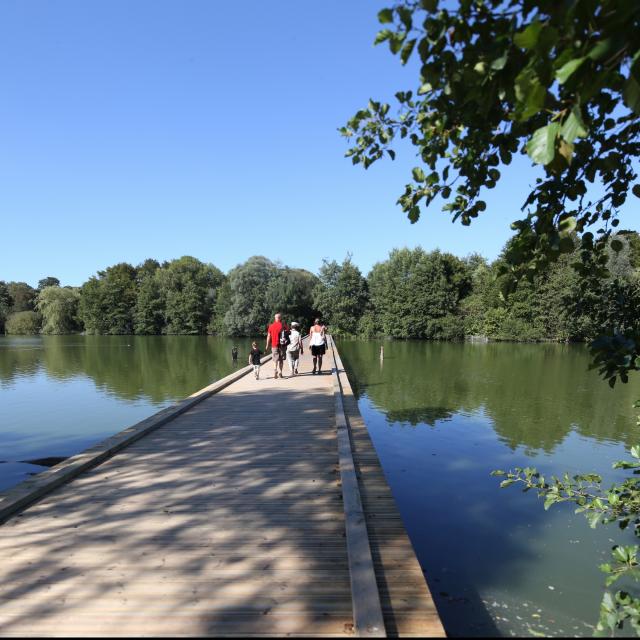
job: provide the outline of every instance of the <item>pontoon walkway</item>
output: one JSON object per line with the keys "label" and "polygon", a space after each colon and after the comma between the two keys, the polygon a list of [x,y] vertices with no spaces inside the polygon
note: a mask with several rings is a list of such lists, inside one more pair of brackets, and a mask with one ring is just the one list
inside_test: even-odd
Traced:
{"label": "pontoon walkway", "polygon": [[334,366],[333,374],[311,375],[310,357],[305,353],[298,378],[272,380],[272,363],[265,364],[259,382],[244,369],[0,496],[0,624],[0,635],[109,636],[208,636],[281,635],[444,636],[441,623],[338,356],[330,350],[324,365]]}

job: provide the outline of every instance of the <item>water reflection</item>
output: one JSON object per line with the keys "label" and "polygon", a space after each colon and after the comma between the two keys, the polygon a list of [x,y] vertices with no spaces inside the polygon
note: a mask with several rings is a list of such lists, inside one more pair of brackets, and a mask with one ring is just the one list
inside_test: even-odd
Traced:
{"label": "water reflection", "polygon": [[[67,381],[79,376],[90,378],[100,390],[124,400],[146,400],[155,403],[181,399],[212,381],[226,375],[235,367],[244,364],[244,353],[250,349],[250,339],[231,339],[203,336],[48,336],[40,338],[0,338],[0,385],[8,386],[43,370],[49,378],[59,381]],[[240,365],[231,362],[231,348],[238,344],[241,357]]]}
{"label": "water reflection", "polygon": [[612,390],[588,369],[589,355],[582,345],[457,344],[414,342],[386,342],[383,368],[379,361],[379,342],[340,342],[340,351],[365,420],[419,560],[425,570],[447,632],[453,636],[591,635],[604,585],[598,565],[606,560],[612,543],[634,543],[633,534],[604,527],[595,530],[567,504],[546,512],[534,494],[498,489],[497,480],[489,475],[492,469],[535,465],[546,475],[596,470],[610,480],[624,475],[611,470],[611,462],[624,456],[628,446],[637,442],[633,402],[640,397],[640,381]]}
{"label": "water reflection", "polygon": [[[187,396],[244,364],[250,341],[198,336],[139,337],[133,336],[52,336],[48,337],[0,337],[0,490],[13,485],[46,467],[27,463],[50,457],[63,458],[74,454],[152,414],[162,407]],[[236,344],[239,348],[239,362],[232,362],[231,349]]]}
{"label": "water reflection", "polygon": [[371,342],[342,342],[340,347],[345,356],[347,366],[357,380],[355,393],[364,393],[384,412],[389,421],[433,426],[439,421],[451,418],[454,413],[472,414],[482,411],[491,418],[495,430],[512,450],[521,445],[550,452],[574,429],[584,436],[629,444],[635,443],[633,402],[640,397],[640,381],[636,380],[612,390],[588,369],[589,357],[585,345],[529,344],[458,344],[415,342],[390,342],[385,345],[384,368],[379,365],[379,343]]}

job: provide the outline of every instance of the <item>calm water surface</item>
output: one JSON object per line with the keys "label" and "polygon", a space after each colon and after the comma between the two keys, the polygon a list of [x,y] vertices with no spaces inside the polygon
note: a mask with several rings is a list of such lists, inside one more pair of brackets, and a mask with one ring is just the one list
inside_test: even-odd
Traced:
{"label": "calm water surface", "polygon": [[612,390],[592,372],[588,372],[589,356],[583,345],[456,344],[413,342],[385,342],[385,361],[379,362],[380,342],[340,342],[340,352],[359,400],[359,405],[448,632],[452,635],[590,635],[597,618],[604,580],[597,566],[607,558],[613,542],[633,543],[633,536],[620,533],[617,527],[590,529],[586,520],[566,504],[546,512],[534,494],[498,487],[498,479],[489,475],[492,469],[536,465],[545,475],[595,471],[610,479],[624,477],[621,472],[611,472],[611,465],[639,441],[632,403],[640,397],[640,379]]}
{"label": "calm water surface", "polygon": [[[250,346],[250,339],[235,340],[202,336],[79,336],[9,337],[1,336],[0,344],[0,491],[43,469],[25,462],[48,457],[66,457],[78,452],[202,388],[245,364]],[[239,364],[232,363],[231,349],[234,344],[239,347]]]}
{"label": "calm water surface", "polygon": [[[590,635],[597,615],[604,580],[598,568],[614,542],[629,542],[614,528],[591,529],[569,506],[545,512],[536,496],[512,489],[498,490],[498,480],[488,475],[492,469],[534,465],[546,474],[595,470],[609,479],[620,478],[609,467],[638,441],[633,402],[640,397],[640,380],[612,390],[587,369],[589,358],[583,346],[495,344],[446,344],[415,342],[385,342],[385,362],[379,360],[380,342],[340,342],[340,349],[364,417],[449,634],[454,635]],[[205,386],[244,364],[250,341],[205,337],[0,337],[0,490],[44,468],[24,462],[44,457],[71,455]],[[234,343],[240,347],[240,363],[234,366],[230,353]]]}

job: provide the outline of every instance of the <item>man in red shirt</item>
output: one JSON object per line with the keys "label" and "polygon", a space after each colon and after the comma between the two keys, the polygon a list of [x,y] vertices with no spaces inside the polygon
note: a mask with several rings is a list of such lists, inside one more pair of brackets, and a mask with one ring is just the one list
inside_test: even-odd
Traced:
{"label": "man in red shirt", "polygon": [[278,369],[282,379],[283,375],[282,372],[284,360],[286,356],[286,345],[280,345],[280,335],[283,330],[288,331],[288,327],[282,322],[281,314],[277,313],[274,318],[274,322],[270,324],[268,328],[266,346],[264,350],[268,352],[269,347],[271,344],[272,357],[274,364],[274,379],[278,379]]}

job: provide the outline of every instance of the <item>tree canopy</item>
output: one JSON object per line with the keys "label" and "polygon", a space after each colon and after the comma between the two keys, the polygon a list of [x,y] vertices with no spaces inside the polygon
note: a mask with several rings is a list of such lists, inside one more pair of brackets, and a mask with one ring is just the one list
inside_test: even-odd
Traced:
{"label": "tree canopy", "polygon": [[387,261],[375,264],[369,278],[371,299],[378,326],[383,334],[398,338],[459,338],[464,336],[464,327],[456,318],[460,300],[470,292],[471,284],[465,264],[453,255],[436,251],[428,253],[419,248],[414,250],[405,249],[392,251]]}
{"label": "tree canopy", "polygon": [[79,330],[80,326],[78,315],[80,296],[79,290],[71,288],[63,288],[58,285],[46,285],[38,294],[36,309],[42,319],[41,333],[46,334],[67,334]]}
{"label": "tree canopy", "polygon": [[4,331],[4,327],[6,319],[10,312],[13,302],[6,282],[0,280],[0,331]]}
{"label": "tree canopy", "polygon": [[[211,333],[230,336],[261,336],[276,312],[282,312],[287,322],[296,320],[304,326],[320,314],[335,335],[367,337],[381,336],[405,339],[457,339],[470,335],[481,335],[496,340],[537,341],[589,341],[603,332],[632,331],[638,322],[636,309],[640,307],[640,235],[613,235],[604,252],[608,276],[584,279],[571,265],[583,257],[579,238],[573,234],[574,250],[537,271],[531,281],[525,279],[509,297],[500,295],[510,243],[493,263],[476,254],[463,259],[440,251],[428,252],[420,248],[394,250],[365,276],[348,255],[342,262],[324,260],[317,275],[305,270],[280,265],[258,255],[233,268],[226,276],[213,265],[188,256],[162,263],[149,259],[136,267],[123,263],[106,268],[77,289],[50,285],[37,293],[35,305],[38,322],[20,323],[21,331],[29,328],[47,333],[68,333],[81,330],[96,334],[133,333],[142,334],[198,334]],[[16,314],[8,285],[0,283],[0,322]],[[615,241],[622,245],[617,251],[610,247]]]}
{"label": "tree canopy", "polygon": [[232,336],[247,335],[262,335],[265,331],[270,318],[271,310],[267,300],[267,290],[272,279],[276,277],[278,270],[277,265],[270,260],[262,256],[254,256],[230,271],[228,275],[229,290],[227,298],[228,305],[224,312],[223,324],[225,333]]}
{"label": "tree canopy", "polygon": [[99,272],[97,277],[91,277],[81,288],[81,296],[79,314],[87,333],[104,334],[125,334],[133,332],[133,316],[136,300],[136,269],[127,263],[119,263]]}
{"label": "tree canopy", "polygon": [[35,303],[37,292],[34,288],[24,282],[8,282],[6,286],[11,300],[11,312],[14,313],[24,311],[33,311]]}
{"label": "tree canopy", "polygon": [[352,262],[351,257],[347,256],[340,265],[335,261],[324,260],[319,272],[319,282],[313,293],[314,305],[336,335],[356,335],[359,329],[359,322],[369,309],[369,294],[367,281],[357,266]]}
{"label": "tree canopy", "polygon": [[[403,64],[416,63],[416,84],[396,93],[397,106],[372,100],[340,130],[353,144],[346,154],[366,168],[386,154],[395,158],[394,142],[404,138],[415,150],[420,160],[398,202],[413,223],[419,219],[422,210],[440,197],[445,211],[466,226],[486,209],[483,192],[494,187],[516,154],[525,155],[542,170],[530,193],[522,193],[523,215],[512,224],[516,233],[501,267],[514,277],[502,280],[505,292],[513,289],[515,280],[532,275],[564,254],[573,254],[575,233],[580,239],[582,255],[575,265],[579,273],[605,275],[608,258],[606,248],[621,249],[620,238],[607,242],[619,223],[618,213],[631,191],[640,198],[635,167],[640,153],[640,3],[615,0],[461,0],[446,3],[439,0],[403,0],[377,14],[383,28],[374,42],[386,43]],[[635,367],[640,334],[636,327],[594,344],[600,354],[601,372],[611,380]]]}
{"label": "tree canopy", "polygon": [[38,283],[37,290],[40,291],[47,287],[60,287],[60,279],[53,277],[49,276],[39,280]]}

